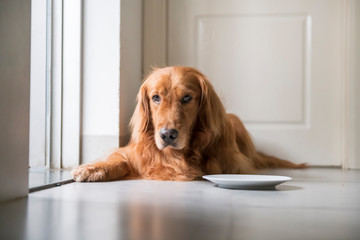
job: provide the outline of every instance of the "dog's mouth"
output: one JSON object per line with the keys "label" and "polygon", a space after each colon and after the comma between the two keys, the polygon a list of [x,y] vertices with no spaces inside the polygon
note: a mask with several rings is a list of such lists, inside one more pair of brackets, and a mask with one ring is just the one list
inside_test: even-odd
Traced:
{"label": "dog's mouth", "polygon": [[183,148],[179,147],[180,146],[176,143],[163,143],[165,142],[158,143],[156,140],[156,145],[159,150],[172,149],[180,150]]}
{"label": "dog's mouth", "polygon": [[178,149],[177,144],[175,143],[163,143],[162,145],[162,149],[160,150],[167,148],[173,148]]}
{"label": "dog's mouth", "polygon": [[178,141],[176,141],[169,143],[164,142],[160,140],[161,141],[156,141],[156,145],[159,150],[169,150],[173,149],[174,150],[181,150],[185,148],[186,147],[186,143],[185,139],[178,139]]}

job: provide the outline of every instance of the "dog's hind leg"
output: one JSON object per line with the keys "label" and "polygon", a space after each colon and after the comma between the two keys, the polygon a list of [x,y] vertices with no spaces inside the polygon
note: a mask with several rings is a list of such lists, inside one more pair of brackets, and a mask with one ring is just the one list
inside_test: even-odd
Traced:
{"label": "dog's hind leg", "polygon": [[266,155],[265,153],[257,152],[254,144],[250,136],[245,127],[241,121],[237,116],[232,114],[228,114],[228,117],[234,129],[236,136],[236,141],[239,149],[241,153],[242,153],[246,156],[253,161],[254,166],[258,169],[267,168],[306,168],[307,166],[305,163],[299,164],[292,163],[292,162],[275,157]]}

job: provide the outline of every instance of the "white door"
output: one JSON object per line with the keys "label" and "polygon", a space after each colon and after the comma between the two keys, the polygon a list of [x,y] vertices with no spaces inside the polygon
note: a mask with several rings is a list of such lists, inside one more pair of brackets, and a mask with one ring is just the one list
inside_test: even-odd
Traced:
{"label": "white door", "polygon": [[[161,62],[155,52],[145,47],[145,64],[160,65],[183,65],[197,67],[208,77],[215,87],[228,111],[236,114],[242,119],[253,138],[257,147],[261,151],[299,163],[306,162],[312,165],[326,165],[341,166],[344,156],[344,65],[344,28],[343,21],[345,12],[342,0],[271,0],[221,0],[168,0],[163,15],[168,23],[157,25],[156,33],[163,34],[166,42],[158,47],[157,53],[164,56]],[[145,28],[145,33],[151,31]],[[156,22],[156,18],[149,18]],[[153,41],[150,35],[149,41]]]}

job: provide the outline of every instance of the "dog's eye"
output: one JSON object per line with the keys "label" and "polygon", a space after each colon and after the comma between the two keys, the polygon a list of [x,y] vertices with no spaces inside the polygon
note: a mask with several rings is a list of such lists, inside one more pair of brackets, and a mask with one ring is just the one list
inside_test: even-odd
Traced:
{"label": "dog's eye", "polygon": [[192,99],[193,98],[189,95],[186,95],[182,98],[181,102],[183,103],[187,103],[191,101]]}
{"label": "dog's eye", "polygon": [[161,100],[159,95],[154,95],[152,98],[153,102],[158,103],[160,103],[160,99]]}

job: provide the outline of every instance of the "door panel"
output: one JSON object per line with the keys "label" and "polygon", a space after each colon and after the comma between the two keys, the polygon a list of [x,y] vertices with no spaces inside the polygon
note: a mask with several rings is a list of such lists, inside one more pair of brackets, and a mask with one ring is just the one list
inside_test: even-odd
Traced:
{"label": "door panel", "polygon": [[306,61],[310,42],[306,42],[306,36],[309,32],[309,26],[310,19],[305,16],[291,16],[252,15],[248,16],[209,16],[197,18],[196,53],[197,60],[196,65],[206,73],[210,75],[216,88],[226,101],[229,112],[238,112],[246,123],[278,123],[305,124],[306,106],[306,88],[306,73],[308,65]]}
{"label": "door panel", "polygon": [[307,162],[313,165],[341,165],[344,153],[343,95],[344,71],[343,20],[344,16],[343,1],[337,0],[330,1],[318,0],[265,1],[253,0],[225,0],[221,1],[209,0],[168,0],[166,41],[167,65],[183,65],[196,67],[206,74],[215,87],[228,111],[236,114],[242,119],[253,138],[257,147],[261,151],[300,163]]}

